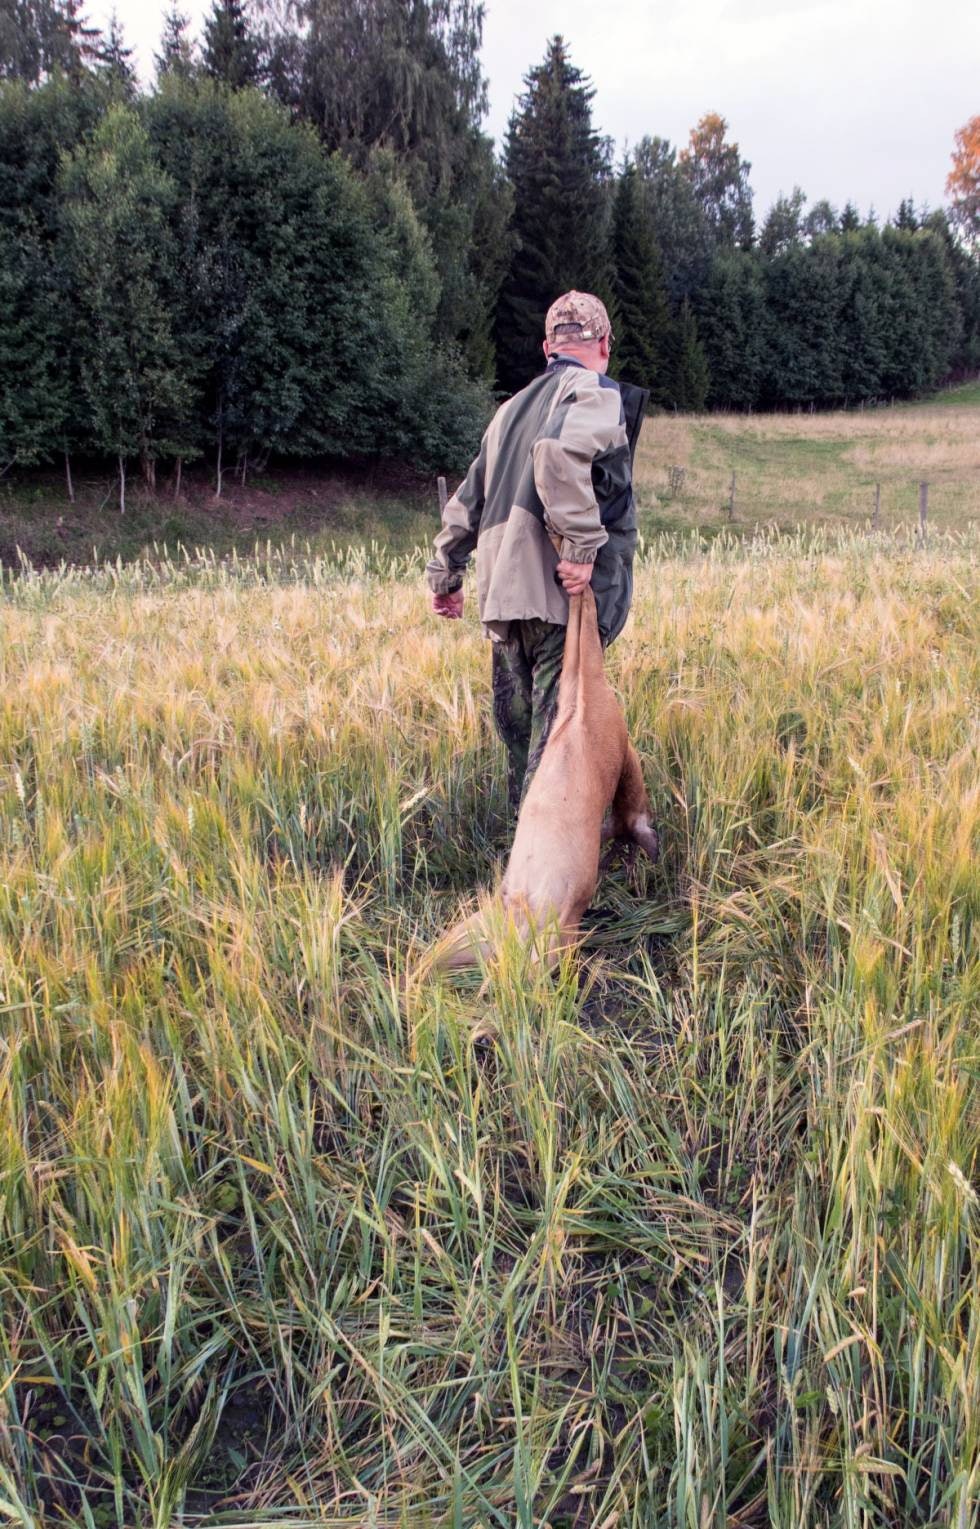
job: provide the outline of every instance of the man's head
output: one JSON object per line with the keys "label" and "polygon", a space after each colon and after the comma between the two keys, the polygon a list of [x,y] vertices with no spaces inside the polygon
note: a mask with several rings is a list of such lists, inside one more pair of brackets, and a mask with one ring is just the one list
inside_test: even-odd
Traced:
{"label": "man's head", "polygon": [[544,354],[549,358],[560,353],[572,356],[594,371],[604,374],[608,369],[611,344],[613,338],[608,314],[602,302],[594,295],[573,290],[559,297],[548,310],[545,322]]}

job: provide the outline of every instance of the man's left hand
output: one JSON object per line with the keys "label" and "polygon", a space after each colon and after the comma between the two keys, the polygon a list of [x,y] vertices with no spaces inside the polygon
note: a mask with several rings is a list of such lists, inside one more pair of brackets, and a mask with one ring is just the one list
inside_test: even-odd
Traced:
{"label": "man's left hand", "polygon": [[558,563],[557,570],[558,576],[566,593],[570,596],[582,594],[590,582],[593,574],[594,563],[576,563],[563,559]]}
{"label": "man's left hand", "polygon": [[451,619],[460,619],[463,614],[464,596],[462,588],[450,593],[432,594],[432,610],[438,615]]}

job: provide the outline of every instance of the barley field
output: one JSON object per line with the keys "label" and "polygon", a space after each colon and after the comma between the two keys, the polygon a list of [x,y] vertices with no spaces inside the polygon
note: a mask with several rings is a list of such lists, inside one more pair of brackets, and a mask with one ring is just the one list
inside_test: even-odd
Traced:
{"label": "barley field", "polygon": [[910,524],[647,537],[639,561],[633,618],[608,660],[641,756],[666,848],[659,866],[613,864],[597,891],[581,953],[549,977],[506,942],[482,980],[419,984],[410,975],[420,953],[499,866],[508,841],[502,758],[489,726],[488,655],[474,618],[444,625],[428,614],[419,553],[285,548],[222,560],[206,554],[5,578],[0,610],[0,1520],[25,1528],[168,1529],[179,1524],[641,1529],[980,1525],[980,1048],[977,530],[965,512],[920,540]]}

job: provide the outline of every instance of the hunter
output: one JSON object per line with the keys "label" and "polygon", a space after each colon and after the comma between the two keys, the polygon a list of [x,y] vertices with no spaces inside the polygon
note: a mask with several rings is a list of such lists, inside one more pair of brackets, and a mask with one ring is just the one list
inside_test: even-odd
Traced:
{"label": "hunter", "polygon": [[451,619],[463,615],[463,573],[475,547],[479,617],[492,643],[493,719],[508,751],[508,792],[516,813],[542,754],[556,710],[569,598],[592,583],[603,646],[615,640],[626,621],[632,594],[632,564],[637,536],[632,484],[632,459],[648,396],[645,390],[614,382],[607,374],[613,337],[607,311],[597,296],[572,290],[556,300],[545,315],[545,370],[497,409],[463,483],[447,501],[427,572],[433,611]]}

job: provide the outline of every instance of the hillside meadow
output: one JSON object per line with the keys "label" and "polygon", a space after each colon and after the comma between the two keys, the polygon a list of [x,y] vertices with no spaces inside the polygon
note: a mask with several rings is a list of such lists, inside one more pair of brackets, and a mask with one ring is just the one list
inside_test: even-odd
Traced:
{"label": "hillside meadow", "polygon": [[[863,529],[871,525],[879,485],[878,527],[895,530],[919,520],[919,483],[928,482],[927,525],[951,530],[980,517],[980,383],[955,387],[922,402],[872,409],[806,414],[719,415],[693,416],[659,414],[648,420],[642,435],[636,475],[640,502],[658,528],[681,529],[696,526],[710,534],[723,526],[741,535],[773,523],[786,533],[799,526]],[[735,473],[735,515],[730,521],[731,474]],[[681,469],[683,476],[672,480],[670,468]]]}
{"label": "hillside meadow", "polygon": [[[244,1525],[854,1529],[980,1525],[980,1031],[976,408],[953,406],[856,416],[852,435],[824,433],[824,417],[649,422],[639,476],[646,523],[631,624],[608,656],[664,836],[660,865],[615,863],[599,885],[581,953],[547,976],[507,941],[482,979],[423,984],[411,972],[427,945],[499,868],[508,840],[502,752],[490,731],[488,654],[474,617],[444,625],[428,614],[419,551],[320,542],[221,558],[206,552],[4,578],[0,620],[0,1518],[25,1529]],[[781,504],[800,506],[794,531],[722,524],[732,450],[747,487],[784,476]],[[923,544],[896,487],[917,479],[930,431],[939,444],[931,478],[951,485]],[[883,526],[869,532],[855,485],[883,481]],[[686,465],[685,486],[668,505],[661,482],[668,465]]]}

